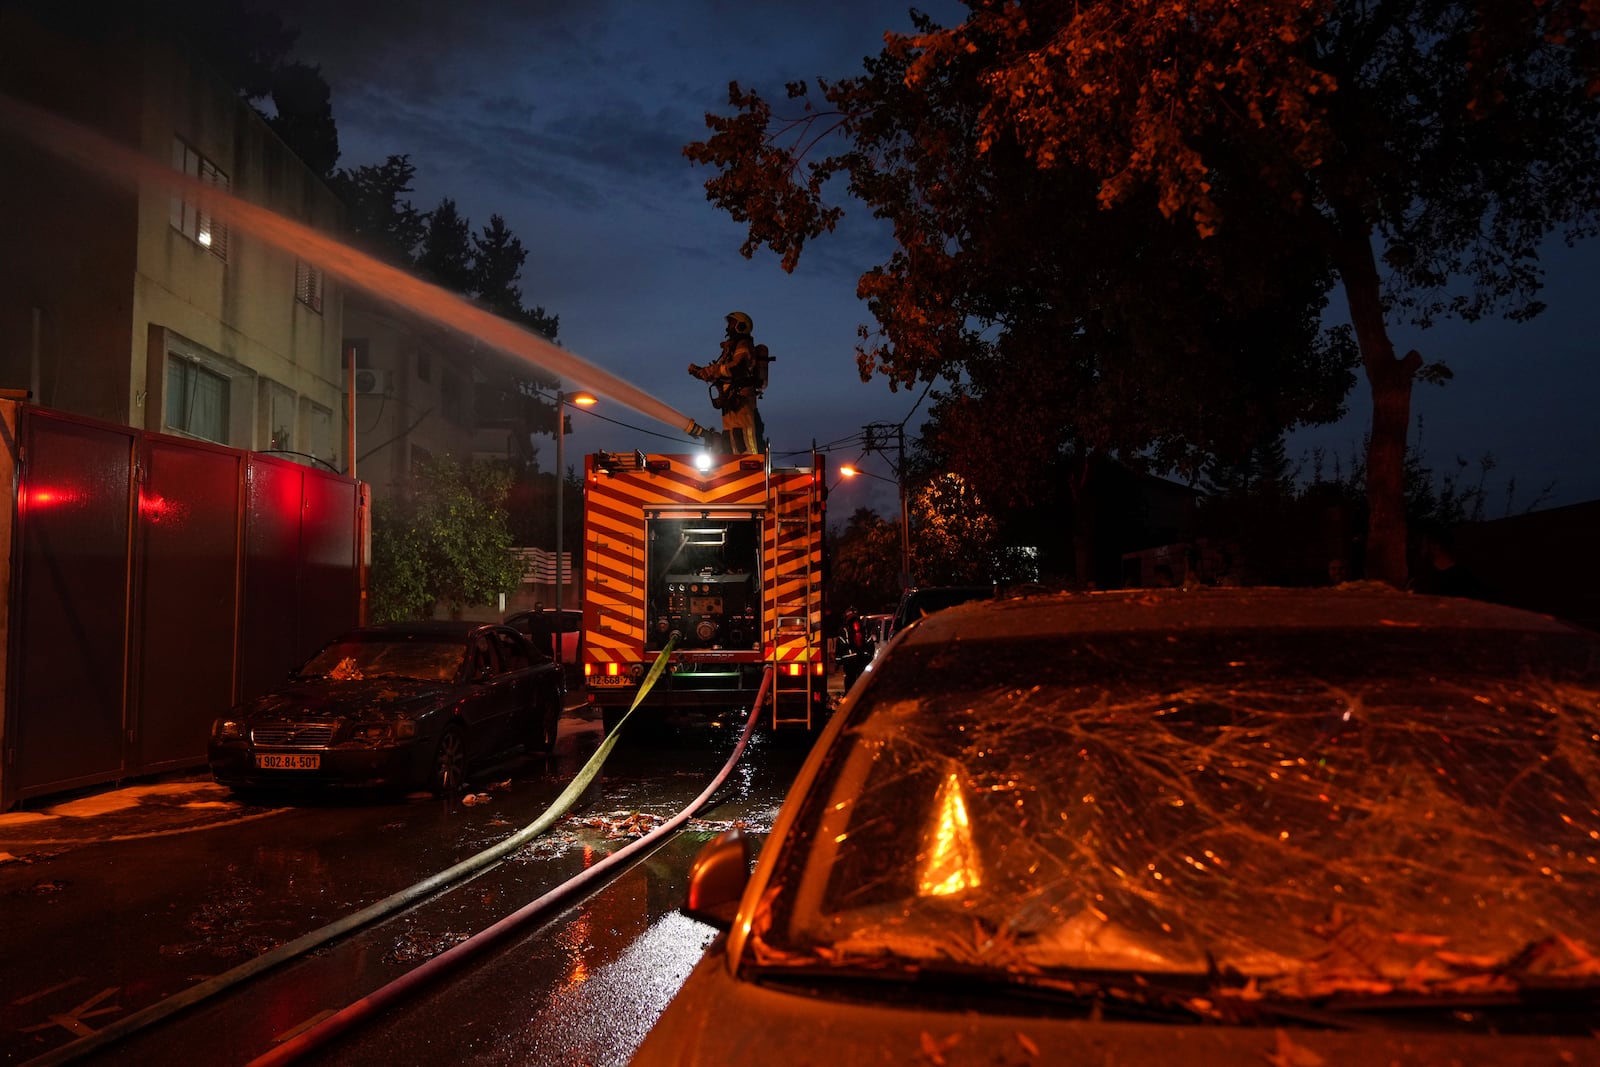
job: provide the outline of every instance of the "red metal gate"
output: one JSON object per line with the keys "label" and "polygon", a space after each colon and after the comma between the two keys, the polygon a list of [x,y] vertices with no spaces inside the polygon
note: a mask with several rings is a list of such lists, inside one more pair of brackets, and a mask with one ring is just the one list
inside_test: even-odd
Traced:
{"label": "red metal gate", "polygon": [[0,606],[5,613],[5,708],[0,730],[0,811],[26,798],[203,762],[208,724],[238,700],[263,691],[332,636],[359,622],[365,491],[353,480],[270,457],[7,403],[4,466],[11,468],[15,499],[5,508],[0,541],[10,546],[9,589]]}

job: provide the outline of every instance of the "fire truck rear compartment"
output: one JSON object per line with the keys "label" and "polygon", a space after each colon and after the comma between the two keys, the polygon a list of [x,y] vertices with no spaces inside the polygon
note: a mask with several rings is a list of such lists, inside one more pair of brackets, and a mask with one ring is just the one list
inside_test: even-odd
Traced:
{"label": "fire truck rear compartment", "polygon": [[726,518],[703,517],[690,519],[654,517],[647,519],[647,610],[646,651],[659,651],[675,633],[679,650],[759,651],[761,646],[760,561],[760,521],[754,517]]}

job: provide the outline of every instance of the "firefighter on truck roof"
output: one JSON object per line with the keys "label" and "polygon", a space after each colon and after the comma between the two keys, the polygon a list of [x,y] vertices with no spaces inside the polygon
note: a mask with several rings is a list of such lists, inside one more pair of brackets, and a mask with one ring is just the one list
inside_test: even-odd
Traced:
{"label": "firefighter on truck roof", "polygon": [[732,452],[747,453],[764,453],[766,446],[763,424],[756,404],[767,383],[767,364],[772,361],[765,346],[753,342],[753,322],[749,315],[738,310],[726,315],[726,336],[717,359],[706,367],[691,363],[687,372],[710,385],[712,405],[722,414],[722,447]]}

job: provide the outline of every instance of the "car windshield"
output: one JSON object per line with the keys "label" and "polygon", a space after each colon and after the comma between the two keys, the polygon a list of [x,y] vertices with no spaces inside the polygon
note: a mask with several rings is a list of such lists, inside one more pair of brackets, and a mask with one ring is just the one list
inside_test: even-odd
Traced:
{"label": "car windshield", "polygon": [[1097,971],[1229,976],[1253,989],[1291,996],[1339,990],[1434,989],[1507,969],[1513,961],[1600,981],[1592,950],[1600,944],[1600,702],[1592,640],[1567,635],[1457,632],[1394,631],[1150,633],[904,646],[884,662],[823,766],[781,851],[771,884],[781,887],[756,920],[753,959],[767,965],[949,963],[991,965],[1022,973]]}
{"label": "car windshield", "polygon": [[397,639],[343,639],[326,647],[302,667],[299,673],[302,677],[323,677],[338,681],[358,681],[375,677],[400,678],[432,682],[452,682],[460,675],[464,658],[464,645],[460,643]]}

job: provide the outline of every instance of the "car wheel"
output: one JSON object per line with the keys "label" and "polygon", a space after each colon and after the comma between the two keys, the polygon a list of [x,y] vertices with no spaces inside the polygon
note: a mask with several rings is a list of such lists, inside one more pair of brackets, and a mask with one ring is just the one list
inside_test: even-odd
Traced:
{"label": "car wheel", "polygon": [[429,789],[438,796],[453,795],[461,790],[465,781],[466,757],[466,742],[465,733],[459,725],[446,726],[438,742],[430,770]]}

